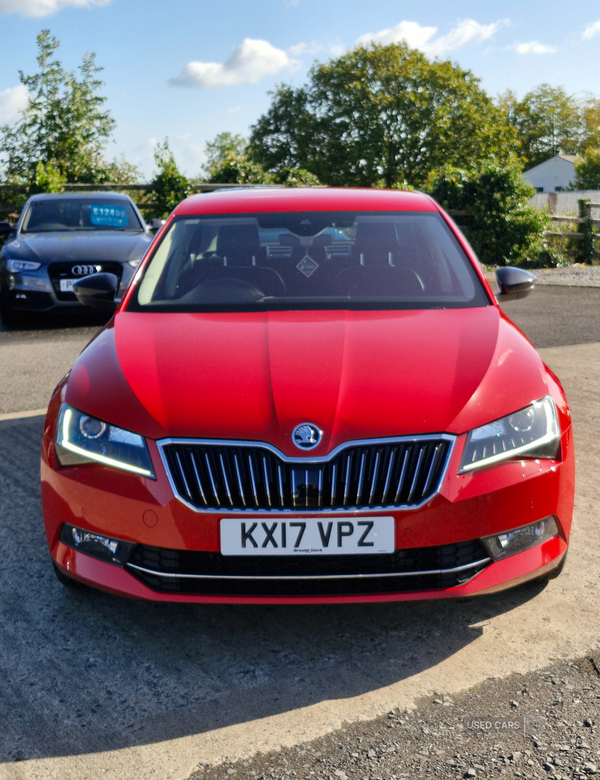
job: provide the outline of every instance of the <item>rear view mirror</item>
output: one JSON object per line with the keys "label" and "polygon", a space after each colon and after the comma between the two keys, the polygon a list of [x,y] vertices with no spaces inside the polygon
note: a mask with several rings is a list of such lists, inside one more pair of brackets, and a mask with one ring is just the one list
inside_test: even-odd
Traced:
{"label": "rear view mirror", "polygon": [[534,288],[534,285],[537,280],[536,276],[520,268],[506,266],[496,270],[496,278],[499,291],[496,294],[496,299],[500,302],[504,302],[523,298],[527,297]]}
{"label": "rear view mirror", "polygon": [[98,310],[107,311],[115,311],[117,307],[115,297],[118,285],[118,279],[115,274],[103,272],[91,275],[78,281],[74,284],[72,289],[78,301],[84,305]]}
{"label": "rear view mirror", "polygon": [[15,228],[9,223],[5,221],[0,221],[0,236],[9,234],[15,231]]}

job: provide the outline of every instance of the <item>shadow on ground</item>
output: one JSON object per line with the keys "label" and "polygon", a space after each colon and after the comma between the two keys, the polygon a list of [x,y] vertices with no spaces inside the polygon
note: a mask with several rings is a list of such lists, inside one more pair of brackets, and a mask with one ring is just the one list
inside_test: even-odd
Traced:
{"label": "shadow on ground", "polygon": [[328,699],[352,697],[387,686],[438,664],[481,636],[476,624],[519,606],[539,593],[540,586],[528,586],[498,595],[471,600],[370,605],[320,606],[219,606],[154,604],[125,600],[87,589],[70,593],[54,579],[43,528],[37,475],[42,420],[34,419],[0,423],[0,541],[4,559],[0,594],[2,694],[0,698],[0,760],[9,761],[95,752],[172,739],[283,712]]}
{"label": "shadow on ground", "polygon": [[20,315],[16,323],[11,325],[5,324],[0,318],[0,341],[19,339],[34,339],[40,337],[46,337],[55,338],[65,334],[75,335],[79,332],[89,330],[93,333],[107,322],[108,318],[106,314],[100,314],[87,311],[82,308],[82,310],[64,311],[45,313],[24,313]]}

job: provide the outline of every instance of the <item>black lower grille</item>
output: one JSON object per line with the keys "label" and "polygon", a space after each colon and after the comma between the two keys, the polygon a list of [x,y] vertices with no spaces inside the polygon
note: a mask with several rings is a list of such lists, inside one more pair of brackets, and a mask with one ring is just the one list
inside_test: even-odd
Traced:
{"label": "black lower grille", "polygon": [[164,593],[199,595],[254,596],[317,596],[385,594],[444,589],[458,586],[484,569],[489,563],[489,558],[479,539],[449,545],[401,550],[389,555],[359,555],[298,557],[276,556],[247,557],[225,556],[218,552],[185,551],[137,545],[127,565],[129,572],[153,590]]}
{"label": "black lower grille", "polygon": [[81,279],[93,272],[106,272],[115,274],[120,282],[123,270],[122,263],[115,261],[62,261],[51,263],[48,267],[48,273],[58,300],[63,301],[76,301],[76,296],[71,292],[61,291],[60,286],[61,279]]}
{"label": "black lower grille", "polygon": [[178,441],[160,443],[176,495],[198,510],[257,510],[262,511],[295,510],[365,509],[419,506],[437,492],[451,448],[452,436],[437,436],[349,442],[324,459],[288,459],[272,448],[258,443],[243,443]]}

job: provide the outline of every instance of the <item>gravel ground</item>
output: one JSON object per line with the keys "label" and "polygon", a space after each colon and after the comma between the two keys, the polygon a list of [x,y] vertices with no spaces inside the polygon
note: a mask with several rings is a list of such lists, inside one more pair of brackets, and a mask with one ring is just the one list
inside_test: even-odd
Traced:
{"label": "gravel ground", "polygon": [[411,711],[392,711],[385,717],[366,723],[354,724],[310,743],[268,754],[258,754],[253,760],[213,767],[200,765],[189,780],[264,780],[290,778],[340,780],[398,780],[415,776],[440,779],[509,777],[560,780],[589,777],[600,773],[600,658],[591,657],[575,662],[562,662],[537,672],[488,682],[453,698],[441,694],[422,701]]}

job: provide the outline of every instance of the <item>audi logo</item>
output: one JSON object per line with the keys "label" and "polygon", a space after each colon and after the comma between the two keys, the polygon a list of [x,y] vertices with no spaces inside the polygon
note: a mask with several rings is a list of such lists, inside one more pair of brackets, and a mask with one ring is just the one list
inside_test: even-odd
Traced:
{"label": "audi logo", "polygon": [[94,274],[101,271],[101,265],[74,265],[71,270],[72,274],[76,276],[81,276]]}

